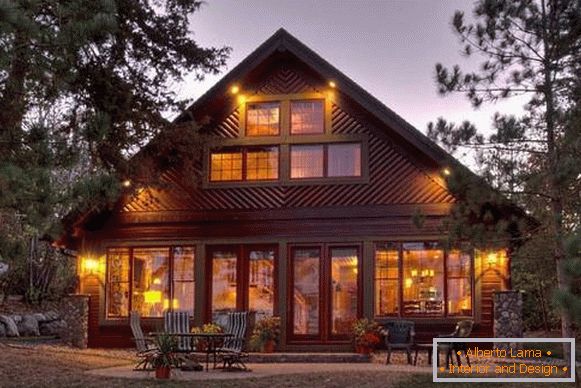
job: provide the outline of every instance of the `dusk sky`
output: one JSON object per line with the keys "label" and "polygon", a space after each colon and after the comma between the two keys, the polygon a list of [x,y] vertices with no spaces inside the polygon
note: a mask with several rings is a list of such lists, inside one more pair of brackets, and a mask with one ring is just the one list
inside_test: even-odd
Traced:
{"label": "dusk sky", "polygon": [[209,76],[204,82],[188,81],[179,87],[180,96],[196,99],[279,28],[284,28],[424,133],[427,123],[441,116],[456,123],[466,119],[476,122],[478,128],[485,131],[490,128],[492,114],[497,111],[519,114],[523,99],[513,99],[474,111],[462,95],[442,97],[437,94],[434,78],[434,65],[438,62],[448,65],[476,65],[478,60],[468,60],[459,54],[460,46],[451,26],[451,19],[456,9],[461,9],[470,15],[472,2],[464,0],[370,1],[354,0],[320,1],[210,0],[192,20],[192,28],[199,43],[203,45],[230,46],[233,50],[226,69],[218,76]]}

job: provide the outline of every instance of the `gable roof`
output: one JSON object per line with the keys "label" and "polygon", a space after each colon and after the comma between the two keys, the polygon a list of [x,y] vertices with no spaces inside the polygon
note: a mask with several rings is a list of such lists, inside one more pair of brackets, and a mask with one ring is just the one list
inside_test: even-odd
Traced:
{"label": "gable roof", "polygon": [[341,93],[345,94],[365,109],[381,122],[390,128],[398,135],[442,167],[450,165],[466,169],[463,165],[420,131],[397,114],[343,73],[283,28],[282,27],[229,72],[217,83],[200,97],[175,119],[174,124],[189,120],[188,115],[201,109],[212,99],[217,95],[224,95],[232,85],[237,83],[249,73],[276,52],[287,51],[309,66],[324,78],[336,82]]}

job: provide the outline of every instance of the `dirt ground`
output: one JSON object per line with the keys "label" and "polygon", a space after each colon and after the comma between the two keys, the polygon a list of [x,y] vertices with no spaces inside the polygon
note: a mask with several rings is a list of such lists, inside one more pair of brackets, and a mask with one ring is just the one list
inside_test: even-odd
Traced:
{"label": "dirt ground", "polygon": [[[130,352],[120,351],[89,350],[81,351],[52,346],[40,346],[28,347],[9,345],[0,343],[0,387],[155,387],[160,386],[173,387],[192,386],[192,382],[144,380],[114,379],[88,375],[85,370],[132,364],[134,360]],[[249,388],[262,387],[282,388],[299,387],[359,387],[363,388],[382,387],[408,388],[413,387],[429,387],[438,386],[431,382],[431,375],[426,373],[410,374],[411,373],[391,370],[383,372],[341,372],[285,375],[237,380],[226,380],[202,382],[196,381],[195,386],[212,388],[223,387]],[[554,384],[560,388],[575,386],[572,384]],[[487,387],[506,387],[510,385],[487,384]],[[452,384],[457,387],[468,387],[464,384]],[[522,384],[515,384],[511,386],[522,388]],[[541,387],[550,387],[552,384],[542,384]]]}

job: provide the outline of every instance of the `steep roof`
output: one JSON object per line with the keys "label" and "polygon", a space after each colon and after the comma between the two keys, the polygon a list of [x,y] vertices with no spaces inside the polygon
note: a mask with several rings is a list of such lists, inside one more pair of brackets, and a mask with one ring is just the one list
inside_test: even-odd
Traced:
{"label": "steep roof", "polygon": [[442,166],[452,165],[466,168],[438,145],[421,132],[335,67],[283,28],[281,28],[257,48],[175,119],[174,124],[190,120],[190,115],[201,109],[216,96],[222,96],[227,93],[232,84],[237,83],[268,58],[278,52],[287,51],[309,66],[323,78],[336,82],[341,93],[346,95],[364,108],[382,123],[435,162]]}

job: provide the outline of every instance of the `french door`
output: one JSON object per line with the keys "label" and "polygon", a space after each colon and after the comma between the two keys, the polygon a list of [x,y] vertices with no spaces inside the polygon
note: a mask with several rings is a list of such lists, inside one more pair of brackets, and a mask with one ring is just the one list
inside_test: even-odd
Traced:
{"label": "french door", "polygon": [[274,312],[276,299],[276,273],[278,245],[223,245],[221,246],[208,246],[207,251],[207,273],[212,275],[208,284],[207,321],[218,321],[231,311],[255,311],[257,320],[265,316],[272,316]]}
{"label": "french door", "polygon": [[360,270],[361,262],[361,245],[353,245],[324,244],[325,245],[294,246],[290,248],[290,267],[289,276],[290,300],[287,327],[289,331],[289,337],[291,341],[326,342],[340,342],[348,340],[352,324],[361,314]]}

